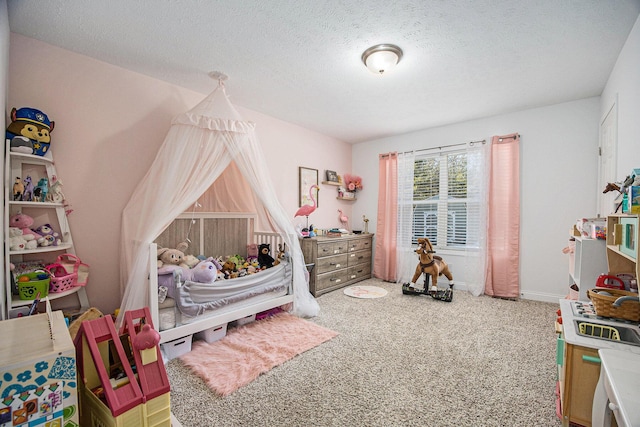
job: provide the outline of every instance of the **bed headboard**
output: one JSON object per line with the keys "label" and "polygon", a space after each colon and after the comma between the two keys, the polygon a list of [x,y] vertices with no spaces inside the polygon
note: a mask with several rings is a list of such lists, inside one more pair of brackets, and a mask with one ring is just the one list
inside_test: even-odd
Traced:
{"label": "bed headboard", "polygon": [[185,241],[187,237],[190,241],[188,249],[184,252],[191,255],[222,256],[237,254],[246,256],[248,244],[253,242],[254,225],[256,218],[255,214],[231,213],[214,213],[196,212],[181,215],[172,222],[155,241],[159,246],[171,248],[175,248],[178,243]]}

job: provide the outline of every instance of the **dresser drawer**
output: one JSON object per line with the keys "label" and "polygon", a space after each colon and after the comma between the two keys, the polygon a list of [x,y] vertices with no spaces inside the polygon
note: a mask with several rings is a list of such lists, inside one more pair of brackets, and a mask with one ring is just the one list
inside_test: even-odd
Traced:
{"label": "dresser drawer", "polygon": [[317,274],[327,273],[328,272],[346,268],[347,266],[347,254],[340,254],[342,255],[337,255],[320,258],[317,259],[316,268]]}
{"label": "dresser drawer", "polygon": [[347,275],[347,269],[342,269],[342,270],[330,272],[322,274],[318,274],[316,280],[316,292],[326,289],[334,287],[339,287],[348,280]]}
{"label": "dresser drawer", "polygon": [[366,278],[370,277],[371,273],[371,263],[364,263],[359,265],[353,266],[348,268],[347,277],[348,280],[353,280],[362,278]]}
{"label": "dresser drawer", "polygon": [[350,253],[348,255],[348,266],[352,266],[368,262],[371,262],[371,250],[364,250],[366,251],[361,251]]}
{"label": "dresser drawer", "polygon": [[353,252],[362,250],[371,249],[371,239],[367,238],[363,239],[355,239],[348,242],[348,252]]}
{"label": "dresser drawer", "polygon": [[318,258],[340,254],[347,252],[346,242],[339,243],[341,242],[328,242],[326,243],[318,243],[318,249],[317,256]]}

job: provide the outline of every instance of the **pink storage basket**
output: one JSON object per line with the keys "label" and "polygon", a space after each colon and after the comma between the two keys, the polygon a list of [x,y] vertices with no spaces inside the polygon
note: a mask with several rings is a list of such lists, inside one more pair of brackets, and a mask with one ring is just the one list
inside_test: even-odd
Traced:
{"label": "pink storage basket", "polygon": [[88,279],[88,265],[84,263],[75,255],[66,253],[57,257],[57,262],[49,265],[45,267],[51,276],[49,292],[54,293],[60,293],[71,289],[76,286],[85,286]]}

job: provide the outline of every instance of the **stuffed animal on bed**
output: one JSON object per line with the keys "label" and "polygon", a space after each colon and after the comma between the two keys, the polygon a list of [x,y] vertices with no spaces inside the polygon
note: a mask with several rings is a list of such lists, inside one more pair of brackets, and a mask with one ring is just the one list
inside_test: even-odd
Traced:
{"label": "stuffed animal on bed", "polygon": [[259,250],[258,261],[261,268],[269,268],[273,267],[274,262],[274,258],[270,254],[270,244],[263,243],[259,245]]}
{"label": "stuffed animal on bed", "polygon": [[236,270],[236,266],[234,262],[228,259],[227,259],[222,266],[221,272],[225,274],[224,275],[225,279],[229,279],[238,277],[238,274]]}
{"label": "stuffed animal on bed", "polygon": [[177,249],[163,248],[158,247],[157,252],[157,256],[158,260],[157,263],[158,269],[166,265],[176,265],[188,269],[189,267],[184,261],[184,253]]}
{"label": "stuffed animal on bed", "polygon": [[250,264],[251,264],[253,260],[257,260],[259,253],[258,246],[256,243],[252,243],[248,245],[247,246],[247,256],[246,261]]}
{"label": "stuffed animal on bed", "polygon": [[174,278],[181,282],[187,280],[194,282],[209,284],[214,282],[217,278],[218,270],[222,268],[213,257],[211,257],[203,261],[202,261],[192,269],[185,269],[179,268],[173,271]]}

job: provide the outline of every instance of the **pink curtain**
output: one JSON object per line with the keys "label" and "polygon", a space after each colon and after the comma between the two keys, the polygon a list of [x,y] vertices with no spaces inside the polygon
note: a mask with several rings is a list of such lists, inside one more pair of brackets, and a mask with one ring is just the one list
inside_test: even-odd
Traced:
{"label": "pink curtain", "polygon": [[379,187],[375,252],[373,274],[376,277],[388,281],[395,281],[397,272],[397,203],[398,157],[397,153],[389,153],[379,155]]}
{"label": "pink curtain", "polygon": [[488,203],[489,207],[488,216],[487,244],[488,248],[488,265],[485,289],[485,293],[492,296],[510,298],[517,298],[519,294],[519,231],[520,227],[519,178],[519,134],[492,137]]}

